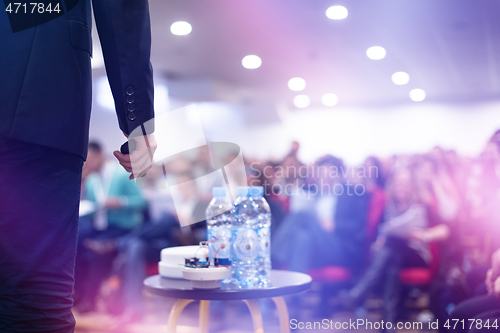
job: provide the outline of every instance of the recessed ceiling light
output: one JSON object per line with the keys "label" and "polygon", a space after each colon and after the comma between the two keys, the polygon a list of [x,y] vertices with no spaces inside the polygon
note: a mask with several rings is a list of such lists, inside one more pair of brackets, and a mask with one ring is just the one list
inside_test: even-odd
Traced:
{"label": "recessed ceiling light", "polygon": [[426,98],[426,94],[424,90],[420,89],[412,89],[409,94],[412,101],[418,102],[422,101]]}
{"label": "recessed ceiling light", "polygon": [[294,97],[293,101],[294,105],[298,108],[305,108],[309,106],[310,104],[310,98],[306,95],[298,95]]}
{"label": "recessed ceiling light", "polygon": [[338,102],[338,96],[332,93],[328,93],[323,95],[321,100],[322,100],[323,105],[328,106],[335,106]]}
{"label": "recessed ceiling light", "polygon": [[386,54],[386,50],[383,47],[379,46],[373,46],[367,49],[366,53],[368,57],[369,58],[373,60],[379,60],[385,58]]}
{"label": "recessed ceiling light", "polygon": [[397,72],[392,75],[392,81],[397,85],[404,85],[408,83],[410,79],[409,75],[405,72]]}
{"label": "recessed ceiling light", "polygon": [[306,81],[302,78],[298,77],[294,77],[288,81],[288,86],[290,90],[295,91],[301,91],[305,89],[306,85]]}
{"label": "recessed ceiling light", "polygon": [[188,22],[182,21],[178,21],[176,22],[175,22],[171,25],[170,30],[172,34],[182,36],[187,35],[192,32],[192,27]]}
{"label": "recessed ceiling light", "polygon": [[338,6],[333,6],[328,8],[326,11],[326,16],[330,19],[334,20],[338,20],[345,19],[348,15],[348,11],[345,7],[336,5]]}
{"label": "recessed ceiling light", "polygon": [[246,55],[242,60],[242,66],[248,69],[255,69],[260,67],[262,63],[262,62],[261,58],[256,55]]}

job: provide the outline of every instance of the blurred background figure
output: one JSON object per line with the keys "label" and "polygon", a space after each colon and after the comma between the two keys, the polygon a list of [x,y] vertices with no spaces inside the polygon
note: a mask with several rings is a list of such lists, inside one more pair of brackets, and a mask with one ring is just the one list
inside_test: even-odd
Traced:
{"label": "blurred background figure", "polygon": [[146,202],[139,188],[129,178],[128,174],[114,162],[108,161],[101,145],[96,142],[90,142],[88,156],[83,168],[86,175],[83,185],[84,198],[95,204],[95,212],[90,216],[80,221],[79,232],[79,248],[77,259],[75,294],[75,303],[80,312],[94,311],[101,284],[111,272],[112,262],[117,253],[113,243],[113,240],[130,233],[141,226],[144,221],[144,211],[146,207]]}
{"label": "blurred background figure", "polygon": [[399,276],[402,269],[406,267],[428,267],[433,259],[428,243],[447,236],[446,231],[436,236],[436,229],[431,227],[425,205],[421,204],[415,193],[411,172],[407,169],[396,169],[388,182],[388,199],[383,222],[380,226],[380,233],[374,244],[374,252],[371,263],[364,275],[351,291],[350,295],[354,303],[360,303],[363,297],[372,289],[381,286],[383,295],[384,321],[392,323],[396,322],[398,311],[401,307],[401,295]]}
{"label": "blurred background figure", "polygon": [[344,266],[358,271],[364,263],[363,250],[366,239],[366,223],[368,207],[368,195],[355,195],[352,188],[349,190],[342,177],[335,171],[342,169],[343,165],[341,160],[332,156],[324,156],[317,161],[313,168],[318,174],[314,177],[308,178],[309,186],[295,195],[294,199],[297,203],[293,206],[290,214],[286,217],[273,237],[273,262],[294,271],[307,272],[309,269],[329,265]]}

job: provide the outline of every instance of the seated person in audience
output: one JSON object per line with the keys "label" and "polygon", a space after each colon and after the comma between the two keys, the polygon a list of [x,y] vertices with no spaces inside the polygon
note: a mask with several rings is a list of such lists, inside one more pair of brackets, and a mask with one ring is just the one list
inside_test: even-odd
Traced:
{"label": "seated person in audience", "polygon": [[431,254],[427,242],[447,237],[447,230],[440,226],[436,228],[429,228],[426,208],[416,199],[411,174],[408,169],[404,168],[394,171],[392,176],[389,180],[387,192],[387,204],[384,214],[384,221],[379,228],[379,235],[373,246],[374,250],[371,263],[367,270],[358,283],[350,291],[348,295],[344,295],[344,301],[351,305],[360,304],[368,292],[379,286],[382,286],[384,321],[396,322],[397,311],[400,306],[401,294],[400,290],[399,273],[404,267],[428,267],[431,261]]}
{"label": "seated person in audience", "polygon": [[[468,187],[467,197],[470,211],[469,232],[479,229],[482,231],[484,241],[490,243],[493,249],[498,249],[491,255],[491,267],[487,270],[485,282],[486,294],[474,297],[459,303],[450,314],[453,319],[464,320],[465,325],[457,325],[454,332],[473,332],[480,331],[489,332],[497,329],[485,327],[486,323],[493,325],[496,319],[496,324],[500,326],[500,268],[499,229],[498,225],[500,215],[498,201],[500,197],[500,176],[498,172],[500,165],[500,130],[495,132],[486,145],[480,157],[472,166],[470,176],[467,183]],[[474,318],[482,321],[474,321],[474,324],[481,323],[477,326],[470,324]]]}
{"label": "seated person in audience", "polygon": [[177,197],[175,205],[169,191],[163,187],[165,184],[162,170],[157,165],[153,167],[145,178],[138,180],[145,189],[145,194],[149,202],[149,213],[153,220],[128,234],[113,240],[111,244],[120,252],[119,272],[122,279],[120,297],[120,303],[124,309],[120,319],[121,324],[140,321],[144,313],[144,305],[142,293],[142,284],[146,276],[147,264],[156,264],[160,259],[161,250],[166,247],[186,245],[197,245],[199,241],[206,240],[206,224],[202,221],[180,228],[179,217],[185,221],[196,216],[203,216],[208,202],[200,197],[196,184],[191,173],[184,173],[167,176],[171,178],[175,177],[176,184],[184,183],[175,193]]}
{"label": "seated person in audience", "polygon": [[182,227],[181,228],[182,235],[184,236],[186,245],[197,244],[201,241],[205,241],[207,238],[206,230],[205,211],[211,198],[206,196],[202,193],[200,193],[197,182],[193,174],[189,172],[177,174],[175,182],[178,186],[175,191],[171,188],[172,194],[176,199],[174,200],[177,217]]}
{"label": "seated person in audience", "polygon": [[[491,268],[487,271],[485,283],[488,294],[471,298],[457,305],[451,314],[452,318],[459,321],[454,330],[456,332],[473,332],[480,331],[489,332],[497,330],[491,327],[485,327],[487,319],[490,325],[494,325],[495,321],[500,328],[500,250],[496,250],[491,258]],[[475,323],[480,323],[480,327],[476,327]],[[470,326],[473,319],[475,324]],[[464,324],[462,326],[462,319]]]}
{"label": "seated person in audience", "polygon": [[183,245],[179,223],[175,214],[175,208],[170,193],[165,187],[165,180],[161,166],[153,165],[144,178],[137,179],[137,184],[141,187],[148,204],[148,215],[150,219],[138,228],[123,236],[110,240],[101,243],[103,247],[116,250],[119,254],[113,272],[119,277],[121,282],[114,303],[120,305],[120,309],[116,309],[115,314],[121,314],[118,323],[125,324],[140,321],[144,314],[144,306],[142,290],[143,281],[146,277],[148,265],[157,264],[160,259],[161,250],[168,247]]}
{"label": "seated person in audience", "polygon": [[[434,274],[430,290],[430,307],[435,316],[439,321],[445,323],[447,316],[446,309],[448,305],[461,297],[457,291],[457,282],[450,282],[459,279],[462,255],[459,236],[460,232],[459,215],[461,205],[460,196],[456,185],[452,178],[449,167],[444,159],[444,154],[441,148],[435,146],[429,154],[415,156],[412,164],[414,177],[415,189],[419,200],[427,209],[429,225],[440,225],[449,235],[436,245],[439,258],[435,259],[440,263]],[[456,292],[451,293],[452,289]]]}
{"label": "seated person in audience", "polygon": [[375,157],[371,156],[365,160],[363,167],[364,175],[361,179],[365,187],[366,191],[370,196],[367,221],[367,245],[371,243],[376,238],[376,230],[382,219],[386,203],[386,195],[384,187],[385,185],[385,178],[382,172],[381,162]]}
{"label": "seated person in audience", "polygon": [[[272,240],[272,256],[273,264],[277,264],[294,271],[306,272],[310,269],[332,265],[345,267],[356,271],[360,270],[364,262],[364,246],[366,239],[366,224],[368,205],[368,194],[355,195],[352,186],[349,190],[342,181],[341,176],[342,161],[332,156],[325,156],[317,161],[314,166],[316,179],[309,178],[309,192],[298,192],[293,198],[291,206],[291,212],[283,221],[275,233]],[[337,174],[332,170],[338,170]]]}
{"label": "seated person in audience", "polygon": [[140,189],[133,181],[129,180],[129,174],[113,162],[108,162],[100,144],[90,141],[87,160],[84,167],[89,173],[85,180],[84,187],[84,197],[93,202],[97,208],[96,212],[91,216],[91,224],[85,228],[79,228],[79,242],[80,246],[77,257],[75,285],[75,298],[77,308],[82,312],[94,311],[101,283],[110,272],[110,268],[116,252],[110,251],[98,241],[113,239],[123,236],[140,226],[143,221],[143,211],[146,203]]}

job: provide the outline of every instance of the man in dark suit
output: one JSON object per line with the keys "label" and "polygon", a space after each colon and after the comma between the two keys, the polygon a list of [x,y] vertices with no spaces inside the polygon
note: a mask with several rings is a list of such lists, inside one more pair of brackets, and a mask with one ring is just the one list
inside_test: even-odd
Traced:
{"label": "man in dark suit", "polygon": [[[79,199],[82,165],[87,153],[88,133],[91,104],[91,0],[39,1],[46,10],[48,3],[62,11],[57,14],[37,10],[24,21],[22,5],[18,12],[0,11],[0,287],[0,332],[73,332],[75,323],[71,310]],[[144,0],[94,0],[93,9],[103,51],[108,77],[113,94],[120,128],[127,137],[137,127],[153,118],[153,83],[150,56],[151,42],[148,1]],[[143,163],[139,166],[134,165],[134,170],[146,170],[152,161],[149,157],[156,147],[151,127],[144,136],[135,138],[139,144],[131,155],[124,155],[115,150],[114,155],[128,172],[132,172],[131,158]],[[143,175],[145,171],[130,175],[130,179]],[[4,1],[6,9],[13,9],[9,1]]]}

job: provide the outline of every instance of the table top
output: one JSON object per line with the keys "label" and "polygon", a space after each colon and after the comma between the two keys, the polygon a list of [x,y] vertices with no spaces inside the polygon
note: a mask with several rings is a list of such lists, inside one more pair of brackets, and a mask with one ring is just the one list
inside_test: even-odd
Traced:
{"label": "table top", "polygon": [[190,280],[166,278],[156,275],[149,277],[144,280],[144,286],[147,291],[160,296],[171,297],[183,299],[204,300],[239,300],[276,297],[298,293],[306,290],[311,286],[312,278],[307,274],[289,271],[277,270],[271,270],[271,283],[267,287],[251,289],[231,289],[224,285],[220,288],[214,289],[194,289]]}

